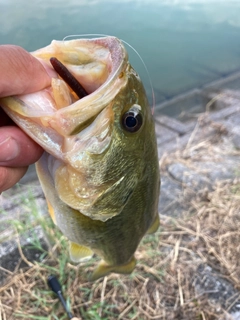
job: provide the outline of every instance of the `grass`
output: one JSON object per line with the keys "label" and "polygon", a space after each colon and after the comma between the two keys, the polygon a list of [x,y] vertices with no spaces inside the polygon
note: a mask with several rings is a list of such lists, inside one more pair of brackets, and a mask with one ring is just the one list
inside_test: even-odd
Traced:
{"label": "grass", "polygon": [[[239,301],[240,277],[240,262],[239,258],[240,250],[240,181],[237,177],[234,181],[224,181],[213,186],[212,191],[205,192],[202,198],[196,191],[189,200],[188,207],[181,216],[177,218],[161,215],[161,225],[157,234],[145,236],[136,253],[137,265],[132,274],[128,276],[113,274],[93,282],[88,282],[88,277],[100,259],[96,258],[76,266],[69,261],[67,241],[51,222],[50,218],[39,217],[37,207],[33,205],[31,200],[26,205],[26,210],[35,216],[34,219],[28,215],[23,223],[14,221],[14,227],[18,233],[26,233],[26,226],[41,225],[53,246],[42,258],[42,262],[28,262],[29,268],[19,269],[12,273],[8,272],[9,276],[0,290],[0,320],[40,319],[45,320],[63,320],[67,318],[59,301],[47,287],[47,277],[51,274],[55,274],[61,282],[64,294],[73,314],[81,319],[88,320],[96,320],[131,319],[146,320],[150,319],[169,320],[176,319],[183,320],[231,320],[230,313],[235,303]],[[222,290],[216,290],[216,285],[218,280],[225,281],[233,289],[227,292],[228,296],[222,302]],[[210,281],[204,269],[211,270],[212,278],[218,279],[212,289],[205,286],[206,280]],[[179,159],[186,163],[186,149],[184,155],[178,154]],[[199,151],[195,145],[193,155],[195,160]],[[37,239],[31,244],[39,249],[40,245]],[[207,154],[206,149],[201,145],[203,155]],[[216,155],[216,147],[213,148],[214,155]]]}

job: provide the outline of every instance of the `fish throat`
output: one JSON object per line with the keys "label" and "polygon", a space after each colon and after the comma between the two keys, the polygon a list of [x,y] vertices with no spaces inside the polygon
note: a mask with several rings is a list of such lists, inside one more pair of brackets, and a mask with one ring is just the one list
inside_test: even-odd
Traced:
{"label": "fish throat", "polygon": [[69,86],[76,94],[79,98],[80,99],[88,95],[88,94],[81,84],[79,82],[70,72],[56,57],[52,57],[51,56],[50,61],[54,69],[58,74]]}

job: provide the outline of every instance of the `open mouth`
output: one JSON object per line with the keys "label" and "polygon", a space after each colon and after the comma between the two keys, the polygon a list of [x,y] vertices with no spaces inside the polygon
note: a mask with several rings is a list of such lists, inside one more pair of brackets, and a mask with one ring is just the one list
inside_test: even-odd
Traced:
{"label": "open mouth", "polygon": [[105,107],[109,105],[127,79],[122,75],[127,65],[127,54],[121,43],[116,38],[109,38],[105,39],[95,39],[87,41],[71,41],[68,43],[53,41],[51,45],[33,53],[36,57],[44,60],[50,64],[58,75],[58,78],[52,78],[51,88],[49,92],[53,100],[54,108],[53,112],[48,112],[41,119],[43,125],[52,128],[62,136],[67,137],[77,134],[83,130],[91,124]]}
{"label": "open mouth", "polygon": [[79,82],[71,73],[56,57],[53,57],[49,59],[54,69],[58,74],[68,85],[78,97],[80,99],[88,95],[88,93],[87,92]]}
{"label": "open mouth", "polygon": [[[55,57],[50,57],[50,62],[55,71],[70,88],[74,94],[79,98],[77,99],[81,99],[85,97],[89,94],[78,80],[68,69],[64,64]],[[96,117],[96,115],[91,118],[86,120],[85,122],[81,123],[81,126],[76,128],[75,129],[71,134],[72,135],[77,133],[82,130],[86,127],[90,125],[89,124],[93,122]]]}
{"label": "open mouth", "polygon": [[109,137],[114,117],[112,109],[113,101],[128,81],[127,70],[129,64],[126,50],[119,40],[113,37],[95,39],[60,41],[53,40],[51,44],[32,53],[32,55],[54,69],[55,73],[50,86],[38,92],[6,98],[1,100],[8,114],[39,144],[49,153],[60,159],[65,159],[64,153],[68,153],[73,149],[79,151],[85,149],[92,153],[97,154],[106,149],[106,141],[105,137]]}

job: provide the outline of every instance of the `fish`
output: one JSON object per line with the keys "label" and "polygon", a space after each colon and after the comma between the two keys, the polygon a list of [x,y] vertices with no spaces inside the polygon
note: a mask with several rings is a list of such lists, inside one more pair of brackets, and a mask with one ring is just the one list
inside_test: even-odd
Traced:
{"label": "fish", "polygon": [[111,273],[130,274],[134,269],[136,264],[135,253],[141,240],[145,234],[155,232],[159,226],[158,204],[160,189],[160,174],[154,120],[142,81],[129,62],[127,51],[121,40],[112,36],[86,39],[82,38],[62,41],[53,40],[50,45],[32,52],[33,56],[43,61],[56,71],[56,77],[52,77],[51,86],[34,93],[3,98],[0,99],[1,106],[17,125],[44,149],[44,153],[35,166],[47,203],[49,213],[53,221],[69,241],[69,251],[71,260],[77,263],[89,259],[95,254],[102,259],[89,278],[94,281]]}

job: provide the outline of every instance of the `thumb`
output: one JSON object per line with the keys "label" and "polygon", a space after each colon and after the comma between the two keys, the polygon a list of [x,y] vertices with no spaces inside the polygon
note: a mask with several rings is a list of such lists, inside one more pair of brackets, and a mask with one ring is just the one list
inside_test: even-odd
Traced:
{"label": "thumb", "polygon": [[42,63],[35,58],[29,53],[22,48],[18,46],[10,45],[0,45],[0,71],[1,75],[0,80],[0,97],[6,97],[4,96],[23,94],[38,91],[50,85],[51,83],[51,79]]}

